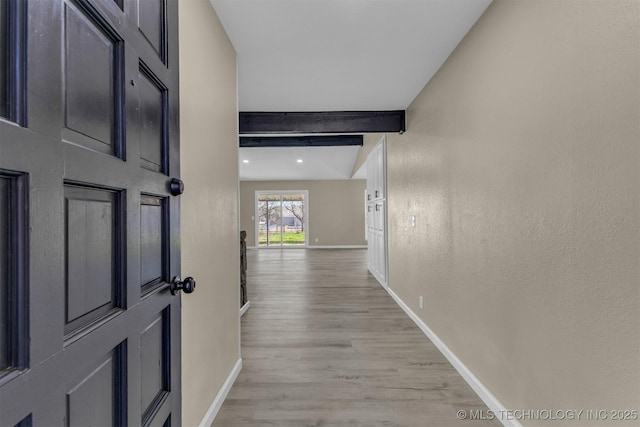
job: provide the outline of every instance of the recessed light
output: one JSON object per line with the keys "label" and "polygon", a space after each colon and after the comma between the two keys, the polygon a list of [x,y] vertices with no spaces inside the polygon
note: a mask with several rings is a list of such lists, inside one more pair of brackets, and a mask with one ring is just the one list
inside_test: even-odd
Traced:
{"label": "recessed light", "polygon": [[249,160],[245,160],[247,159],[241,161],[244,163],[249,163]]}
{"label": "recessed light", "polygon": [[303,160],[301,159],[297,159],[297,163],[303,163]]}

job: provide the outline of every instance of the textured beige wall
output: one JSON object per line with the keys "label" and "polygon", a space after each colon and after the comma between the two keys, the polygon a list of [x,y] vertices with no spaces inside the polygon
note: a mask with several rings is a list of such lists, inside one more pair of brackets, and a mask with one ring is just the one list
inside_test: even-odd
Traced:
{"label": "textured beige wall", "polygon": [[[408,132],[388,137],[388,175],[390,287],[417,313],[508,409],[640,409],[640,29],[639,1],[495,1],[408,110]],[[576,425],[639,425],[617,421],[585,422]],[[411,229],[409,217],[416,214],[418,227]],[[424,311],[418,308],[419,294],[425,297]],[[523,425],[537,425],[543,422],[524,420]],[[553,425],[571,425],[567,420]]]}
{"label": "textured beige wall", "polygon": [[[364,193],[366,186],[366,180],[320,180],[318,181],[248,181],[240,183],[241,203],[241,229],[247,231],[247,246],[255,246],[255,224],[251,217],[255,215],[255,190],[309,190],[309,246],[351,245],[365,245]],[[319,242],[314,242],[317,237]]]}
{"label": "textured beige wall", "polygon": [[236,54],[208,0],[181,0],[179,4],[180,32],[181,147],[181,167],[185,190],[181,198],[182,275],[190,275],[197,279],[197,289],[193,295],[182,297],[182,426],[194,426],[199,424],[239,357],[239,254],[237,140]]}

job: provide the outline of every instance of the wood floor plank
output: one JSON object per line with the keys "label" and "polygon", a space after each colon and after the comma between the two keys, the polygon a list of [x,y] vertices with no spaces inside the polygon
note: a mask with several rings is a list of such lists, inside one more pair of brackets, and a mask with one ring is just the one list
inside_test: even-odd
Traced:
{"label": "wood floor plank", "polygon": [[[365,250],[284,250],[248,250],[247,288],[251,307],[242,320],[242,346],[243,368],[214,422],[212,427],[295,426],[369,426],[424,427],[470,426],[470,420],[460,420],[456,415],[458,410],[484,410],[488,409],[450,364],[367,271]],[[496,420],[473,420],[473,426],[500,426]]]}

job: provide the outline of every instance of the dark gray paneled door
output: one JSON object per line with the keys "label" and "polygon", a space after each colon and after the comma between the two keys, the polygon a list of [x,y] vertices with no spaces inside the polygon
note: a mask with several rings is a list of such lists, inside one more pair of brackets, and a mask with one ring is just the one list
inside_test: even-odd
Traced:
{"label": "dark gray paneled door", "polygon": [[170,194],[169,180],[179,177],[178,112],[177,0],[0,0],[0,426],[88,426],[135,425],[167,426],[180,423],[180,295],[172,295],[169,289],[171,278],[179,274],[179,198]]}

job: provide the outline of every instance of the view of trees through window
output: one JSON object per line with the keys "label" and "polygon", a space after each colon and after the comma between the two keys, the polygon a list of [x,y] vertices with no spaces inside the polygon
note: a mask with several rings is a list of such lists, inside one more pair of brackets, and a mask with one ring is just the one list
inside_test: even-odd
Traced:
{"label": "view of trees through window", "polygon": [[306,243],[305,216],[305,193],[259,193],[257,198],[258,230],[258,246],[304,246]]}

